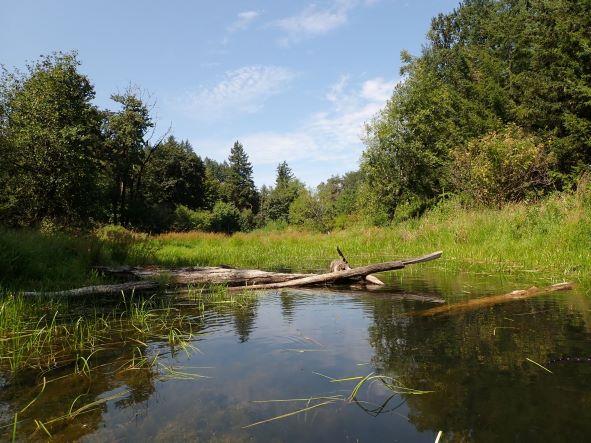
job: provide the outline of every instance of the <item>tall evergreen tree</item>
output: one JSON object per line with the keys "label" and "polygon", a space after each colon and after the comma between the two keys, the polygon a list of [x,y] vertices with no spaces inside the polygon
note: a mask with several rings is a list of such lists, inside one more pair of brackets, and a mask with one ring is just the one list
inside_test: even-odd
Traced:
{"label": "tall evergreen tree", "polygon": [[304,185],[296,178],[285,160],[278,165],[275,183],[275,187],[269,191],[264,203],[263,211],[266,218],[275,221],[283,221],[287,222],[289,218],[289,208],[298,195],[300,191],[304,189]]}
{"label": "tall evergreen tree", "polygon": [[278,165],[275,186],[275,188],[279,188],[286,187],[293,181],[294,177],[293,172],[285,160]]}
{"label": "tall evergreen tree", "polygon": [[254,212],[258,212],[259,200],[258,195],[253,178],[253,169],[242,144],[237,140],[233,146],[228,160],[229,166],[227,181],[228,196],[231,202],[240,210],[246,209],[250,209]]}

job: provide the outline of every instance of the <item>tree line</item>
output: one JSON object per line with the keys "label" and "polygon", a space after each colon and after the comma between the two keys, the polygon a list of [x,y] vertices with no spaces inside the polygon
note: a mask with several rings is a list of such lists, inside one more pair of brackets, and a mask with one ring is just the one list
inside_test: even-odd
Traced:
{"label": "tree line", "polygon": [[245,147],[237,140],[225,162],[199,157],[189,142],[176,139],[170,132],[156,138],[150,103],[134,87],[111,97],[118,110],[100,109],[92,103],[96,91],[88,78],[80,72],[76,53],[60,53],[42,57],[23,72],[4,70],[0,83],[0,223],[11,226],[88,226],[110,223],[152,232],[198,229],[208,231],[231,232],[272,225],[283,226],[290,224],[326,231],[362,221],[381,225],[417,215],[451,197],[466,205],[497,206],[512,202],[537,199],[550,192],[568,189],[591,167],[591,2],[584,0],[465,0],[453,11],[433,18],[424,47],[417,57],[402,51],[402,78],[383,110],[367,124],[360,170],[329,178],[312,191],[296,178],[286,161],[279,164],[274,186],[255,187],[251,166]]}
{"label": "tree line", "polygon": [[[14,227],[64,226],[85,227],[108,223],[154,232],[198,229],[207,231],[228,232],[253,229],[270,223],[287,224],[290,220],[290,207],[295,200],[309,198],[311,194],[284,161],[278,165],[275,186],[256,188],[253,178],[253,169],[243,145],[237,140],[232,147],[227,161],[220,162],[199,156],[188,141],[178,140],[168,130],[164,136],[155,137],[155,127],[150,105],[137,88],[130,87],[124,92],[110,96],[117,110],[100,109],[92,103],[96,93],[90,80],[79,71],[80,64],[75,53],[57,53],[41,58],[28,66],[25,72],[4,70],[0,85],[0,223]],[[291,218],[301,224],[307,223],[305,211],[310,209],[304,204]]]}

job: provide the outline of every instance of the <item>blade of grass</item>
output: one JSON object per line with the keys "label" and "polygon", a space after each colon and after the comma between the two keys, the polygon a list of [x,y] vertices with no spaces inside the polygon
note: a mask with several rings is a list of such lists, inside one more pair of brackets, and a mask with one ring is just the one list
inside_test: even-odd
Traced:
{"label": "blade of grass", "polygon": [[262,424],[289,417],[304,412],[323,406],[334,403],[336,400],[331,400],[324,402],[311,406],[274,417],[256,422],[242,427],[242,429],[246,429]]}
{"label": "blade of grass", "polygon": [[529,358],[526,358],[526,360],[538,366],[544,370],[551,374],[553,374],[553,372],[547,368],[533,360]]}

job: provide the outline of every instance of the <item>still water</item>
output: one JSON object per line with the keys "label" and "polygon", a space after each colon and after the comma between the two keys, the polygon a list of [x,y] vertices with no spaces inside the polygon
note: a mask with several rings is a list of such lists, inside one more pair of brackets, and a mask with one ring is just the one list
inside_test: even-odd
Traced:
{"label": "still water", "polygon": [[[161,355],[159,366],[121,371],[121,362],[134,357],[130,347],[93,357],[91,377],[69,376],[52,381],[27,413],[45,422],[68,411],[73,403],[90,407],[52,430],[53,441],[127,441],[394,442],[433,442],[441,430],[441,441],[589,441],[591,437],[591,302],[580,292],[557,293],[460,314],[423,318],[407,315],[436,305],[439,298],[449,303],[528,287],[522,283],[488,277],[448,275],[428,272],[399,275],[379,292],[319,289],[271,291],[227,309],[204,306],[197,309],[190,297],[177,296],[175,306],[191,315],[193,336],[190,348],[174,349],[164,340],[147,343],[146,355]],[[10,425],[14,412],[38,393],[38,383],[0,388],[0,421],[3,438],[10,438]],[[389,376],[400,389],[421,390],[397,394],[376,379],[363,384],[352,402],[349,397],[360,377],[372,374]],[[33,424],[22,423],[25,431],[18,438],[44,441],[48,437],[41,432],[26,432]],[[308,410],[250,427],[255,423],[303,409]]]}

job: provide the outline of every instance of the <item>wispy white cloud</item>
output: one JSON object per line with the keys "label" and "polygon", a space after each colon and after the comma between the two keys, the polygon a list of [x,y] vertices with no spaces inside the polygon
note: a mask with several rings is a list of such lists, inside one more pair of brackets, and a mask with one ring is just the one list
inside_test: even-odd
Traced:
{"label": "wispy white cloud", "polygon": [[[298,125],[295,130],[282,132],[272,131],[238,134],[238,138],[244,145],[254,166],[258,184],[271,184],[273,180],[274,166],[284,160],[297,165],[300,161],[308,165],[318,165],[323,164],[336,173],[354,169],[361,154],[363,147],[360,139],[363,134],[365,124],[383,107],[393,91],[397,81],[377,77],[352,84],[350,76],[342,76],[328,88],[325,96],[327,103],[326,109],[311,114]],[[230,141],[210,140],[196,143],[214,154],[220,159],[226,157]],[[308,166],[300,169],[295,169],[299,176],[309,184],[314,185],[327,176],[317,177],[312,167]]]}
{"label": "wispy white cloud", "polygon": [[270,25],[282,31],[284,35],[279,39],[279,43],[283,46],[287,46],[309,38],[319,36],[325,34],[346,24],[348,20],[350,12],[355,8],[359,6],[371,6],[380,0],[331,0],[330,3],[320,6],[312,3],[296,14],[275,21]]}
{"label": "wispy white cloud", "polygon": [[335,0],[330,3],[322,7],[315,4],[309,5],[297,14],[277,20],[270,25],[282,31],[284,35],[279,39],[279,43],[283,46],[287,46],[305,39],[325,34],[346,24],[348,20],[348,15],[350,11],[360,3],[360,0]]}
{"label": "wispy white cloud", "polygon": [[238,32],[244,31],[251,27],[252,23],[260,17],[261,13],[258,11],[251,10],[249,11],[244,11],[237,14],[236,19],[226,28],[226,32],[221,42],[223,46],[227,45],[230,41],[232,35]]}
{"label": "wispy white cloud", "polygon": [[228,26],[227,31],[232,33],[245,30],[249,28],[252,23],[260,16],[260,12],[256,11],[245,11],[238,13],[236,20]]}
{"label": "wispy white cloud", "polygon": [[195,118],[203,120],[213,120],[223,117],[225,118],[244,113],[254,113],[260,110],[266,101],[272,96],[280,93],[287,88],[295,76],[294,72],[287,68],[276,66],[249,66],[225,72],[223,79],[211,87],[202,86],[195,92],[189,94],[183,105],[185,111]]}
{"label": "wispy white cloud", "polygon": [[396,84],[395,81],[386,80],[381,77],[370,79],[351,87],[349,76],[342,76],[335,84],[330,87],[326,97],[331,104],[331,108],[313,114],[304,128],[308,133],[313,134],[315,139],[324,146],[324,151],[328,148],[343,157],[358,159],[362,148],[360,140],[363,134],[364,126],[385,104],[391,95]]}

